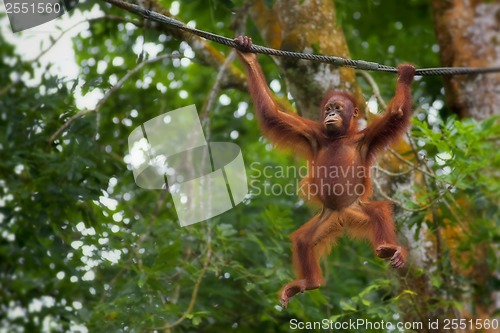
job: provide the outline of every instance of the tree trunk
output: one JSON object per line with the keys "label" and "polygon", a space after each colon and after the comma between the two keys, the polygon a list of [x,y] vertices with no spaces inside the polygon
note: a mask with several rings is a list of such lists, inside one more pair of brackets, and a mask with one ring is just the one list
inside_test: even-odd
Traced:
{"label": "tree trunk", "polygon": [[[500,67],[500,3],[496,1],[472,0],[433,0],[432,5],[435,29],[440,49],[441,65],[448,67]],[[472,117],[478,120],[483,120],[499,113],[500,97],[500,73],[492,73],[490,74],[463,76],[453,76],[445,77],[445,84],[447,104],[459,117]],[[472,293],[470,309],[464,308],[462,316],[490,319],[494,317],[495,306],[491,304],[499,303],[500,293],[497,292],[486,298],[481,290],[484,286],[486,280],[494,274],[499,274],[487,270],[483,262],[478,261],[473,274],[476,283],[471,287]],[[476,248],[476,254],[478,258],[486,258],[487,246]],[[484,332],[494,332],[494,329],[485,329]],[[474,312],[473,317],[468,311]]]}
{"label": "tree trunk", "polygon": [[[466,0],[433,0],[432,5],[435,29],[440,49],[441,65],[448,67],[487,67],[500,66],[500,4],[496,1]],[[451,76],[445,77],[445,87],[448,106],[461,117],[473,117],[477,119],[484,119],[499,113],[498,108],[500,104],[500,73],[465,76]]]}
{"label": "tree trunk", "polygon": [[[263,0],[257,0],[250,10],[252,18],[259,29],[267,45],[285,50],[308,53],[314,53],[349,58],[349,54],[343,31],[336,23],[334,2],[327,0],[295,0],[289,1],[277,0],[273,8],[266,7]],[[276,58],[277,63],[285,77],[289,90],[295,101],[299,112],[304,116],[314,120],[318,119],[319,105],[323,97],[328,90],[344,90],[353,93],[359,102],[360,106],[364,109],[364,99],[361,91],[355,81],[355,71],[350,68],[340,68],[327,64],[287,58]]]}

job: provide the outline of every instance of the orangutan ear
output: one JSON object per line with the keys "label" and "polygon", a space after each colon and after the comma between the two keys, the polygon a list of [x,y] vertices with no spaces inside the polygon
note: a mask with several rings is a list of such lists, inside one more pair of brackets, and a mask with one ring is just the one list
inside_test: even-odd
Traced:
{"label": "orangutan ear", "polygon": [[353,112],[353,117],[358,117],[359,113],[359,111],[357,107],[356,107]]}

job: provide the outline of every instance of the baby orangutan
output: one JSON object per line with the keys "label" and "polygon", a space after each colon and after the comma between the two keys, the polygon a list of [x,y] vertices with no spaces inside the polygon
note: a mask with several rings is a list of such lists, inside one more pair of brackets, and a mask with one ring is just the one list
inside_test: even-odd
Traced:
{"label": "baby orangutan", "polygon": [[410,86],[413,81],[415,70],[414,66],[407,64],[399,65],[395,94],[384,115],[372,121],[366,129],[358,131],[358,108],[355,100],[348,92],[332,91],[328,93],[321,104],[318,122],[307,119],[294,114],[283,112],[273,99],[255,54],[246,52],[251,46],[251,38],[240,36],[234,40],[239,45],[238,56],[245,68],[248,78],[248,86],[262,133],[278,146],[287,148],[305,157],[308,162],[308,176],[304,179],[301,188],[307,189],[304,195],[322,205],[321,211],[292,234],[293,258],[297,279],[285,285],[280,292],[281,304],[286,307],[291,297],[300,292],[319,288],[323,282],[319,260],[329,249],[334,240],[345,231],[351,236],[368,239],[371,243],[377,256],[389,260],[394,268],[400,268],[405,265],[407,258],[407,250],[397,243],[395,228],[390,203],[383,201],[370,201],[371,189],[370,169],[379,153],[386,147],[400,138],[409,125],[411,116],[411,93]]}

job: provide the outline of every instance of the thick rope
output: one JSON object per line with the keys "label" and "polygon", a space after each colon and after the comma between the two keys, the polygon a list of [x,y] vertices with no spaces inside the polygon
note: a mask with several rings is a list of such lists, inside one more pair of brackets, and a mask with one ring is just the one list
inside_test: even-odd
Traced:
{"label": "thick rope", "polygon": [[[361,60],[352,60],[339,57],[310,54],[279,50],[256,45],[252,45],[249,49],[245,49],[246,52],[257,53],[283,57],[288,57],[308,60],[332,64],[341,67],[349,67],[362,70],[379,71],[397,73],[397,67],[383,65],[373,62],[369,62]],[[103,0],[109,3],[149,20],[169,25],[183,31],[185,31],[214,42],[234,48],[240,49],[240,46],[232,39],[212,33],[190,27],[175,19],[144,8],[137,5],[128,3],[118,0]],[[500,72],[500,67],[479,68],[457,67],[444,67],[440,68],[434,68],[416,69],[415,76],[447,75],[480,74],[496,72]]]}

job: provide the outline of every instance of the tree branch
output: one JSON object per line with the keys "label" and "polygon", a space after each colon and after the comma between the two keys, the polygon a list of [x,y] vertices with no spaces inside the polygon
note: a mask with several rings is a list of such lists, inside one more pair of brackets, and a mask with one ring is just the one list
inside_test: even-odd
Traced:
{"label": "tree branch", "polygon": [[387,105],[384,100],[380,93],[380,91],[377,84],[373,78],[368,72],[364,71],[357,71],[356,74],[364,78],[366,82],[370,85],[373,91],[373,94],[376,98],[380,106],[385,110],[387,107]]}
{"label": "tree branch", "polygon": [[[155,22],[151,22],[150,27],[154,29],[165,33],[178,39],[185,41],[193,50],[196,54],[197,59],[210,66],[217,69],[224,63],[226,56],[211,45],[204,39],[186,32],[163,24],[159,24]],[[222,88],[234,88],[242,91],[246,91],[245,78],[242,71],[237,66],[231,66],[228,71],[228,74],[222,84]],[[148,9],[159,13],[168,17],[173,17],[158,0],[148,0]]]}
{"label": "tree branch", "polygon": [[90,110],[83,110],[77,113],[71,117],[49,138],[48,143],[50,145],[76,120],[88,114],[93,112],[97,113],[101,109],[104,104],[114,93],[118,91],[129,78],[136,74],[145,66],[152,63],[168,58],[182,58],[181,54],[165,54],[160,56],[150,59],[144,61],[138,64],[135,68],[131,70],[110,89],[107,92],[103,97],[97,104],[95,108]]}
{"label": "tree branch", "polygon": [[207,253],[201,270],[193,289],[188,307],[179,319],[172,323],[164,325],[164,326],[156,330],[161,330],[167,333],[173,328],[177,326],[183,322],[193,310],[198,294],[200,285],[204,278],[206,273],[212,257],[211,236],[211,228],[209,223],[207,223]]}

